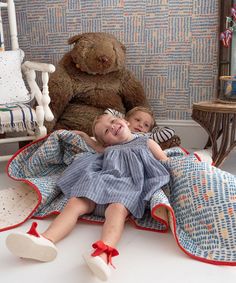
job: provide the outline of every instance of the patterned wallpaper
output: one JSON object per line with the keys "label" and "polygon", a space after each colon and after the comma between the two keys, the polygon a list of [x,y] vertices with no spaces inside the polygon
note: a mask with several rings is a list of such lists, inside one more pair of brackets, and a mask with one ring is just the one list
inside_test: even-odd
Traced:
{"label": "patterned wallpaper", "polygon": [[127,68],[133,71],[143,85],[147,96],[152,106],[158,120],[186,120],[191,119],[191,104],[195,102],[212,98],[216,92],[218,71],[218,52],[219,46],[218,33],[219,23],[218,16],[219,4],[217,0],[97,0],[15,0],[17,16],[20,47],[25,51],[27,60],[56,63],[69,48],[66,40],[71,36],[83,32],[100,31],[112,33],[127,46]]}

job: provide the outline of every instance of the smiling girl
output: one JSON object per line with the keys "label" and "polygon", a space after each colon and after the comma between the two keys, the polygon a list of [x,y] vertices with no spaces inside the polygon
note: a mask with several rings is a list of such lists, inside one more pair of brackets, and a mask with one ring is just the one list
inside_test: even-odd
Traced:
{"label": "smiling girl", "polygon": [[119,254],[116,248],[122,234],[127,216],[132,215],[136,218],[141,218],[153,194],[163,186],[169,182],[169,173],[159,161],[168,159],[157,143],[145,136],[139,136],[132,133],[129,128],[126,120],[118,118],[108,114],[103,114],[95,119],[93,126],[94,135],[97,140],[104,148],[104,152],[100,153],[85,153],[73,161],[57,182],[58,186],[68,199],[68,203],[63,210],[56,218],[45,232],[40,235],[36,230],[36,226],[32,227],[28,233],[13,233],[8,236],[7,241],[7,246],[12,253],[22,258],[29,258],[41,261],[51,261],[56,257],[57,251],[55,244],[56,243],[70,233],[76,224],[79,217],[85,214],[92,213],[97,205],[105,205],[105,220],[100,239],[92,244],[93,252],[85,253],[83,256],[88,266],[95,275],[102,280],[107,280],[110,274],[110,265],[112,265],[112,257]]}

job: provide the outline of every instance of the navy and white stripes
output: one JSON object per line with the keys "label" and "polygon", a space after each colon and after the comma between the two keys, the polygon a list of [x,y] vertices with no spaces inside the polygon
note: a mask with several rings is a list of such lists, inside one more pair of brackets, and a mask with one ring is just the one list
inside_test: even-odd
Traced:
{"label": "navy and white stripes", "polygon": [[11,106],[3,105],[5,106],[0,106],[0,133],[8,132],[29,131],[33,131],[35,130],[37,126],[37,122],[35,110],[30,107],[29,105],[25,104],[16,104]]}

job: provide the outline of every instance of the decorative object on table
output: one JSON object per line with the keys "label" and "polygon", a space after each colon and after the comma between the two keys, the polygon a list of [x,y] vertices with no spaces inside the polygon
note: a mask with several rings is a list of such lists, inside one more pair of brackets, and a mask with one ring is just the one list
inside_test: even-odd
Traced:
{"label": "decorative object on table", "polygon": [[236,30],[236,5],[235,3],[231,9],[231,15],[230,17],[226,17],[226,30],[220,34],[220,39],[225,47],[229,48],[232,38],[234,30],[235,32]]}
{"label": "decorative object on table", "polygon": [[220,90],[218,96],[217,101],[224,103],[236,103],[236,75],[232,76],[220,76]]}

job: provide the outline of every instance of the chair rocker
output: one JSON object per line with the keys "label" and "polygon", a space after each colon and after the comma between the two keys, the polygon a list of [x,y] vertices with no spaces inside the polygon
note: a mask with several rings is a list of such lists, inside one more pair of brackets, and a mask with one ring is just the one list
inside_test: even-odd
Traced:
{"label": "chair rocker", "polygon": [[[47,121],[52,121],[54,117],[49,107],[50,100],[48,86],[49,74],[55,71],[54,65],[50,64],[32,62],[26,61],[23,64],[24,53],[19,47],[17,33],[17,29],[15,7],[13,0],[8,0],[5,2],[0,2],[0,137],[0,144],[7,144],[17,142],[34,140],[43,137],[48,134],[43,122]],[[4,38],[8,35],[11,39],[11,50],[5,51]],[[42,83],[42,92],[36,81],[36,72],[40,72]],[[9,159],[12,155],[0,155],[0,161],[4,161]],[[3,22],[5,27],[6,18],[8,18],[8,27],[7,31],[3,30]],[[7,12],[2,19],[1,10],[6,8]],[[24,78],[27,82],[25,85]]]}

